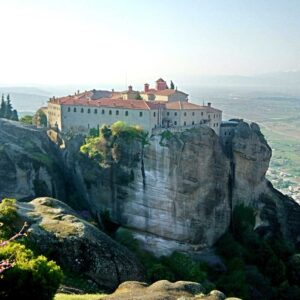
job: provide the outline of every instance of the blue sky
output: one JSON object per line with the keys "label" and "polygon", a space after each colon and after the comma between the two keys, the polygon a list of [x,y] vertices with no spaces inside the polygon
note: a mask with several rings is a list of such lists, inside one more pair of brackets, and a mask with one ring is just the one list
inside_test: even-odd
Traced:
{"label": "blue sky", "polygon": [[98,0],[0,0],[0,23],[1,44],[0,51],[0,84],[90,84],[130,82],[139,84],[145,81],[153,81],[160,76],[177,80],[188,78],[192,80],[200,76],[215,75],[248,75],[281,71],[300,70],[300,1],[296,0],[251,0],[197,0],[174,1],[164,0],[157,1],[129,0],[108,1]]}

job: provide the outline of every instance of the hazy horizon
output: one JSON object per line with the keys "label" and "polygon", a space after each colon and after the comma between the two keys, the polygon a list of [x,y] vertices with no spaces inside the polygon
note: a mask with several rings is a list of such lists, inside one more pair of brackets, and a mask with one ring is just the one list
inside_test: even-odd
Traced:
{"label": "hazy horizon", "polygon": [[159,77],[174,81],[181,85],[197,84],[201,78],[225,76],[238,76],[255,77],[261,74],[296,71],[300,70],[300,2],[293,0],[287,2],[282,0],[250,1],[225,0],[201,1],[182,1],[156,0],[149,2],[130,0],[108,1],[84,0],[46,0],[42,1],[32,0],[5,0],[0,2],[1,19],[0,24],[3,45],[0,51],[0,85],[21,85],[26,86],[49,85],[108,85],[117,84],[123,87],[130,83],[140,85],[146,81],[152,82]]}

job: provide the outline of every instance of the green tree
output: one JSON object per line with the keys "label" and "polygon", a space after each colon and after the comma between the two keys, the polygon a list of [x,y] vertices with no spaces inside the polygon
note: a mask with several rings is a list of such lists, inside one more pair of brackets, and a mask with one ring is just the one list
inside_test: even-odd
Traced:
{"label": "green tree", "polygon": [[0,113],[0,118],[4,118],[5,113],[6,109],[6,104],[5,99],[3,93],[1,98]]}
{"label": "green tree", "polygon": [[32,125],[33,123],[33,116],[28,115],[24,115],[26,116],[21,117],[20,122],[25,124]]}
{"label": "green tree", "polygon": [[10,97],[9,93],[6,98],[6,103],[4,115],[4,118],[9,119],[11,119],[13,110],[10,98]]}
{"label": "green tree", "polygon": [[170,85],[170,89],[174,90],[175,88],[175,86],[172,80],[171,79]]}

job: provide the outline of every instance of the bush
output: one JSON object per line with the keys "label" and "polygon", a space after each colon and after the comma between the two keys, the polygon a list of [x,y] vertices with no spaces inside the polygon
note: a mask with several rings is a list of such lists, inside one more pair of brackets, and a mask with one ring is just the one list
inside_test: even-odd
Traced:
{"label": "bush", "polygon": [[[0,204],[0,226],[1,224],[0,231],[0,238],[4,239],[8,238],[14,234],[14,229],[13,231],[12,225],[16,222],[17,218],[17,214],[15,201],[16,200],[12,199],[4,198]],[[7,224],[9,226],[2,226],[3,224]]]}
{"label": "bush", "polygon": [[33,252],[25,247],[26,246],[13,242],[0,249],[0,260],[5,259],[9,257],[14,260],[14,264],[13,268],[6,270],[0,280],[0,299],[34,299],[47,300],[53,298],[59,285],[63,275],[59,265],[58,267],[54,261],[48,261],[46,257],[42,256],[34,257]]}

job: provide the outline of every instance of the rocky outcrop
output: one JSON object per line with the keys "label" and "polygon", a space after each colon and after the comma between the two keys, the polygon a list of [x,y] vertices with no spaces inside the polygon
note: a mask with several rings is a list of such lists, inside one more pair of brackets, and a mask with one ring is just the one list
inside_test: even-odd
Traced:
{"label": "rocky outcrop", "polygon": [[64,179],[61,170],[61,164],[56,154],[56,147],[48,138],[45,131],[38,130],[31,126],[22,125],[18,122],[5,120],[0,118],[0,198],[8,197],[26,200],[39,196],[52,196],[64,200],[66,197]]}
{"label": "rocky outcrop", "polygon": [[66,270],[92,280],[98,287],[111,290],[115,289],[121,282],[128,280],[144,280],[143,272],[142,268],[132,254],[125,248],[118,244],[94,226],[87,222],[79,218],[73,210],[65,204],[57,200],[50,198],[38,198],[28,203],[17,202],[17,212],[19,216],[23,221],[27,221],[29,225],[29,233],[28,240],[34,244],[35,249],[53,259]]}
{"label": "rocky outcrop", "polygon": [[101,298],[107,300],[127,300],[131,299],[142,300],[183,300],[225,300],[234,299],[239,300],[239,298],[227,298],[222,292],[215,290],[211,291],[208,295],[204,294],[204,289],[201,284],[193,282],[181,281],[176,282],[172,283],[166,280],[162,280],[156,282],[149,286],[148,284],[140,282],[126,282],[122,283],[114,293],[106,297]]}
{"label": "rocky outcrop", "polygon": [[[42,195],[34,187],[36,181],[43,192],[43,196],[55,196],[75,205],[82,204],[103,224],[108,223],[114,228],[118,226],[127,228],[141,242],[141,246],[158,255],[167,255],[175,250],[187,252],[200,252],[212,246],[229,227],[234,206],[241,203],[252,206],[257,214],[256,229],[269,234],[275,231],[281,231],[285,237],[297,244],[300,240],[300,206],[294,201],[275,190],[265,177],[271,155],[271,150],[260,131],[258,125],[240,122],[233,127],[230,136],[220,138],[209,128],[205,126],[180,133],[168,134],[151,137],[150,144],[143,147],[140,142],[119,139],[111,149],[106,163],[101,165],[78,152],[83,140],[82,136],[73,139],[63,138],[64,149],[60,149],[51,142],[45,132],[22,126],[15,122],[0,121],[0,157],[0,197],[8,196],[21,199]],[[55,167],[49,168],[49,160]]]}
{"label": "rocky outcrop", "polygon": [[[209,127],[204,127],[170,135],[164,139],[160,136],[152,136],[150,145],[144,149],[143,166],[139,157],[142,151],[140,145],[131,145],[127,142],[118,141],[118,150],[113,163],[103,169],[92,162],[88,162],[82,157],[78,160],[73,160],[72,169],[77,169],[76,178],[81,180],[80,189],[95,214],[99,213],[109,217],[111,222],[127,228],[140,242],[141,246],[157,255],[167,255],[174,251],[199,252],[212,246],[229,227],[233,208],[238,203],[253,207],[257,213],[257,228],[272,232],[275,227],[295,243],[299,238],[300,222],[297,218],[300,208],[297,203],[276,191],[265,177],[271,156],[271,151],[257,124],[241,122],[234,129],[233,133],[228,139],[222,140]],[[266,196],[273,204],[272,214],[266,202]]]}

